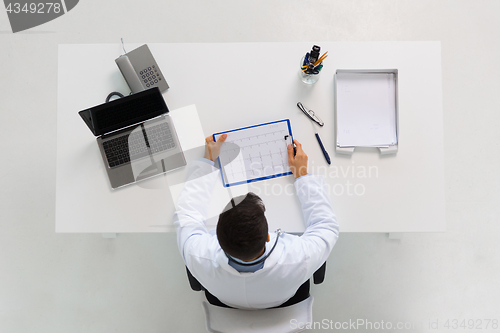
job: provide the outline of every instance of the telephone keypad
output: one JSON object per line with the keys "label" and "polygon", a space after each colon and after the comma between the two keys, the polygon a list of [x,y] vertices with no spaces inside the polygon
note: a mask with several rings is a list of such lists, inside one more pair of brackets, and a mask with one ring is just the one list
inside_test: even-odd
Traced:
{"label": "telephone keypad", "polygon": [[153,66],[141,70],[139,74],[140,74],[144,82],[148,88],[153,86],[162,80],[160,76],[157,68],[153,65]]}

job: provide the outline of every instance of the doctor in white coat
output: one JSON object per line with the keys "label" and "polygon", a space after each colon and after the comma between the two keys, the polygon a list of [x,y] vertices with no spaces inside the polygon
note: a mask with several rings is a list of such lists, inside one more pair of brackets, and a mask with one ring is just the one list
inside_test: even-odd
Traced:
{"label": "doctor in white coat", "polygon": [[267,221],[264,214],[265,206],[257,195],[250,193],[245,196],[234,198],[220,215],[216,231],[209,232],[205,226],[212,191],[219,176],[220,169],[214,167],[214,162],[227,135],[222,135],[216,143],[210,136],[206,140],[205,157],[193,163],[190,167],[188,177],[180,196],[174,218],[179,249],[187,268],[203,287],[224,304],[235,308],[248,309],[259,309],[275,307],[284,303],[296,293],[298,289],[325,262],[338,238],[339,229],[322,176],[311,175],[307,173],[307,157],[298,141],[294,140],[296,147],[295,157],[291,145],[288,146],[289,165],[295,178],[294,185],[301,205],[306,231],[300,236],[275,233],[268,234]]}

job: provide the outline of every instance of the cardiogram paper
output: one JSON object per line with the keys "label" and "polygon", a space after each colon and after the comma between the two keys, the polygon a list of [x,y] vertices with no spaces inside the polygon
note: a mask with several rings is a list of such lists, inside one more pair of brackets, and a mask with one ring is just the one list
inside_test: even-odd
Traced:
{"label": "cardiogram paper", "polygon": [[213,135],[216,141],[222,133],[227,133],[226,141],[238,146],[222,144],[219,157],[219,161],[221,165],[224,186],[229,186],[267,179],[291,174],[288,162],[287,144],[284,137],[291,134],[289,119],[220,133]]}

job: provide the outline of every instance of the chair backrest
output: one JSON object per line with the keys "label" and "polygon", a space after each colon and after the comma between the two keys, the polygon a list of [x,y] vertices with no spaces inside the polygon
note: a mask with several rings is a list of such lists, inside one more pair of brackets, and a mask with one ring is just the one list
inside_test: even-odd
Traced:
{"label": "chair backrest", "polygon": [[[323,265],[313,274],[313,280],[314,284],[321,284],[324,280],[326,272],[326,260]],[[196,291],[200,291],[204,290],[204,289],[197,279],[193,276],[187,267],[186,266],[186,270],[188,278],[189,283],[192,290]]]}
{"label": "chair backrest", "polygon": [[[266,333],[285,332],[289,333],[300,332],[304,330],[304,324],[312,322],[312,307],[314,299],[312,296],[298,298],[301,302],[293,302],[285,307],[279,307],[270,309],[256,310],[246,310],[230,308],[226,306],[208,292],[192,274],[186,266],[189,283],[193,291],[203,291],[212,297],[207,297],[208,300],[215,298],[220,304],[203,301],[202,305],[205,312],[206,320],[206,327],[209,332],[226,333],[250,333],[255,332]],[[314,284],[320,284],[324,281],[326,270],[326,261],[313,275],[313,280]],[[300,287],[303,288],[307,283],[307,290],[309,290],[309,280]]]}
{"label": "chair backrest", "polygon": [[289,333],[300,332],[304,330],[307,323],[312,323],[312,309],[314,298],[311,296],[301,302],[287,307],[270,309],[256,310],[247,310],[219,307],[203,301],[202,305],[206,316],[206,327],[209,332],[226,333],[278,333]]}
{"label": "chair backrest", "polygon": [[[189,283],[192,290],[197,291],[205,291],[206,297],[209,303],[221,307],[229,307],[223,303],[216,297],[203,287],[199,281],[193,276],[187,267],[186,268]],[[293,305],[302,301],[309,297],[309,291],[310,285],[308,279],[297,291],[295,295],[289,300],[280,306],[278,307],[287,307]],[[314,284],[320,284],[324,281],[326,270],[326,261],[313,275],[313,280]]]}
{"label": "chair backrest", "polygon": [[200,283],[191,273],[187,267],[186,266],[186,270],[188,278],[189,283],[192,290],[196,291],[200,291],[204,290],[204,289]]}
{"label": "chair backrest", "polygon": [[326,260],[323,265],[313,274],[313,278],[314,284],[321,284],[324,280],[326,272]]}

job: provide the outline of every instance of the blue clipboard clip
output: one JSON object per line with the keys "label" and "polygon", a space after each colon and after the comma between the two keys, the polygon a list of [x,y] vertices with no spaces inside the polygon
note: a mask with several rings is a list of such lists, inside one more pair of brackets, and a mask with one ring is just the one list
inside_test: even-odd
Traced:
{"label": "blue clipboard clip", "polygon": [[308,109],[300,102],[298,102],[297,105],[300,110],[307,116],[312,120],[318,124],[320,126],[324,126],[324,122],[317,116],[313,110]]}

